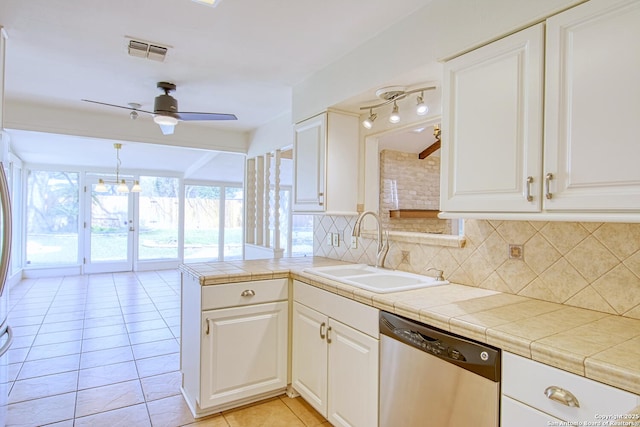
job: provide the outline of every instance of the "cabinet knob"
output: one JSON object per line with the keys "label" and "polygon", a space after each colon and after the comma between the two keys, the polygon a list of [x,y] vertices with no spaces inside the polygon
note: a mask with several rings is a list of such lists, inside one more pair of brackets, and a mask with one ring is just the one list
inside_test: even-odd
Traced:
{"label": "cabinet knob", "polygon": [[579,402],[575,396],[569,391],[556,386],[550,386],[545,389],[545,395],[551,400],[553,400],[569,407],[580,407]]}
{"label": "cabinet knob", "polygon": [[241,294],[242,297],[248,297],[255,296],[255,291],[253,290],[244,290]]}

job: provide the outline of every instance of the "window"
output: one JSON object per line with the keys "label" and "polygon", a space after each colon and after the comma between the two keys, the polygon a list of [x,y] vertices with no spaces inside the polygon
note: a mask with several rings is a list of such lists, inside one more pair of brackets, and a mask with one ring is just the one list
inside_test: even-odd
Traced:
{"label": "window", "polygon": [[243,199],[244,195],[242,187],[207,185],[185,185],[185,208],[184,257],[185,261],[206,260],[242,259],[243,223]]}
{"label": "window", "polygon": [[140,176],[140,183],[142,191],[139,195],[139,227],[138,260],[178,259],[179,204],[179,178],[168,177]]}
{"label": "window", "polygon": [[49,265],[78,264],[78,256],[79,174],[75,172],[47,171],[30,170],[28,174],[27,187],[27,216],[26,261],[28,265]]}

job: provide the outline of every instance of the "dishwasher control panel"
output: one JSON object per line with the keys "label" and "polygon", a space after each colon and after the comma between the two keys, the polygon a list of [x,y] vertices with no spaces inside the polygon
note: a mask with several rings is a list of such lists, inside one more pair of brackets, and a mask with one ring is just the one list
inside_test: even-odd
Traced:
{"label": "dishwasher control panel", "polygon": [[438,339],[426,336],[419,332],[414,330],[397,328],[393,332],[397,335],[412,343],[413,344],[424,351],[428,352],[437,356],[446,357],[456,360],[464,361],[466,360],[464,356],[459,350],[454,347],[449,346]]}

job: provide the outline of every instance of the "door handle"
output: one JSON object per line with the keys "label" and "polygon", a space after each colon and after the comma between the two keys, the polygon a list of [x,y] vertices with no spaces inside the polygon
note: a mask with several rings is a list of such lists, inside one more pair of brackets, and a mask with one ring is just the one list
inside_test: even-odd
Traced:
{"label": "door handle", "polygon": [[528,176],[526,180],[526,200],[530,202],[533,201],[533,195],[532,197],[531,187],[533,182],[533,178],[532,176]]}
{"label": "door handle", "polygon": [[547,173],[545,176],[545,195],[546,199],[552,199],[553,195],[550,191],[550,182],[553,178],[554,180],[554,175],[551,173]]}
{"label": "door handle", "polygon": [[129,229],[129,231],[134,231],[134,227],[132,226],[130,226]]}

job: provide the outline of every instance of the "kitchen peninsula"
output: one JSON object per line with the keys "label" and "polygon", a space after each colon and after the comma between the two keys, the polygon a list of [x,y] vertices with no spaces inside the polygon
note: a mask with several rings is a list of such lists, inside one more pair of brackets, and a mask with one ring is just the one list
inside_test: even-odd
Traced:
{"label": "kitchen peninsula", "polygon": [[[571,373],[636,395],[640,394],[640,320],[484,289],[455,284],[401,292],[379,294],[304,272],[306,268],[341,264],[345,262],[319,257],[271,260],[239,261],[185,264],[179,266],[183,276],[183,338],[181,350],[183,366],[193,351],[188,345],[205,334],[208,322],[200,322],[196,331],[186,331],[185,310],[193,310],[193,303],[184,300],[192,293],[185,289],[191,287],[198,295],[215,288],[241,283],[242,292],[249,291],[248,283],[280,280],[280,286],[286,286],[275,299],[292,301],[293,280],[365,305],[400,315],[500,348],[505,352]],[[185,372],[190,367],[180,366],[183,373],[183,393],[189,389]],[[283,393],[290,378],[276,388],[275,393]],[[201,399],[184,393],[191,406]],[[249,402],[250,398],[230,403],[231,406]],[[199,416],[208,412],[201,409],[193,411]],[[237,352],[238,348],[227,347],[226,351]],[[214,412],[229,406],[211,408]],[[187,336],[196,334],[193,340]]]}

